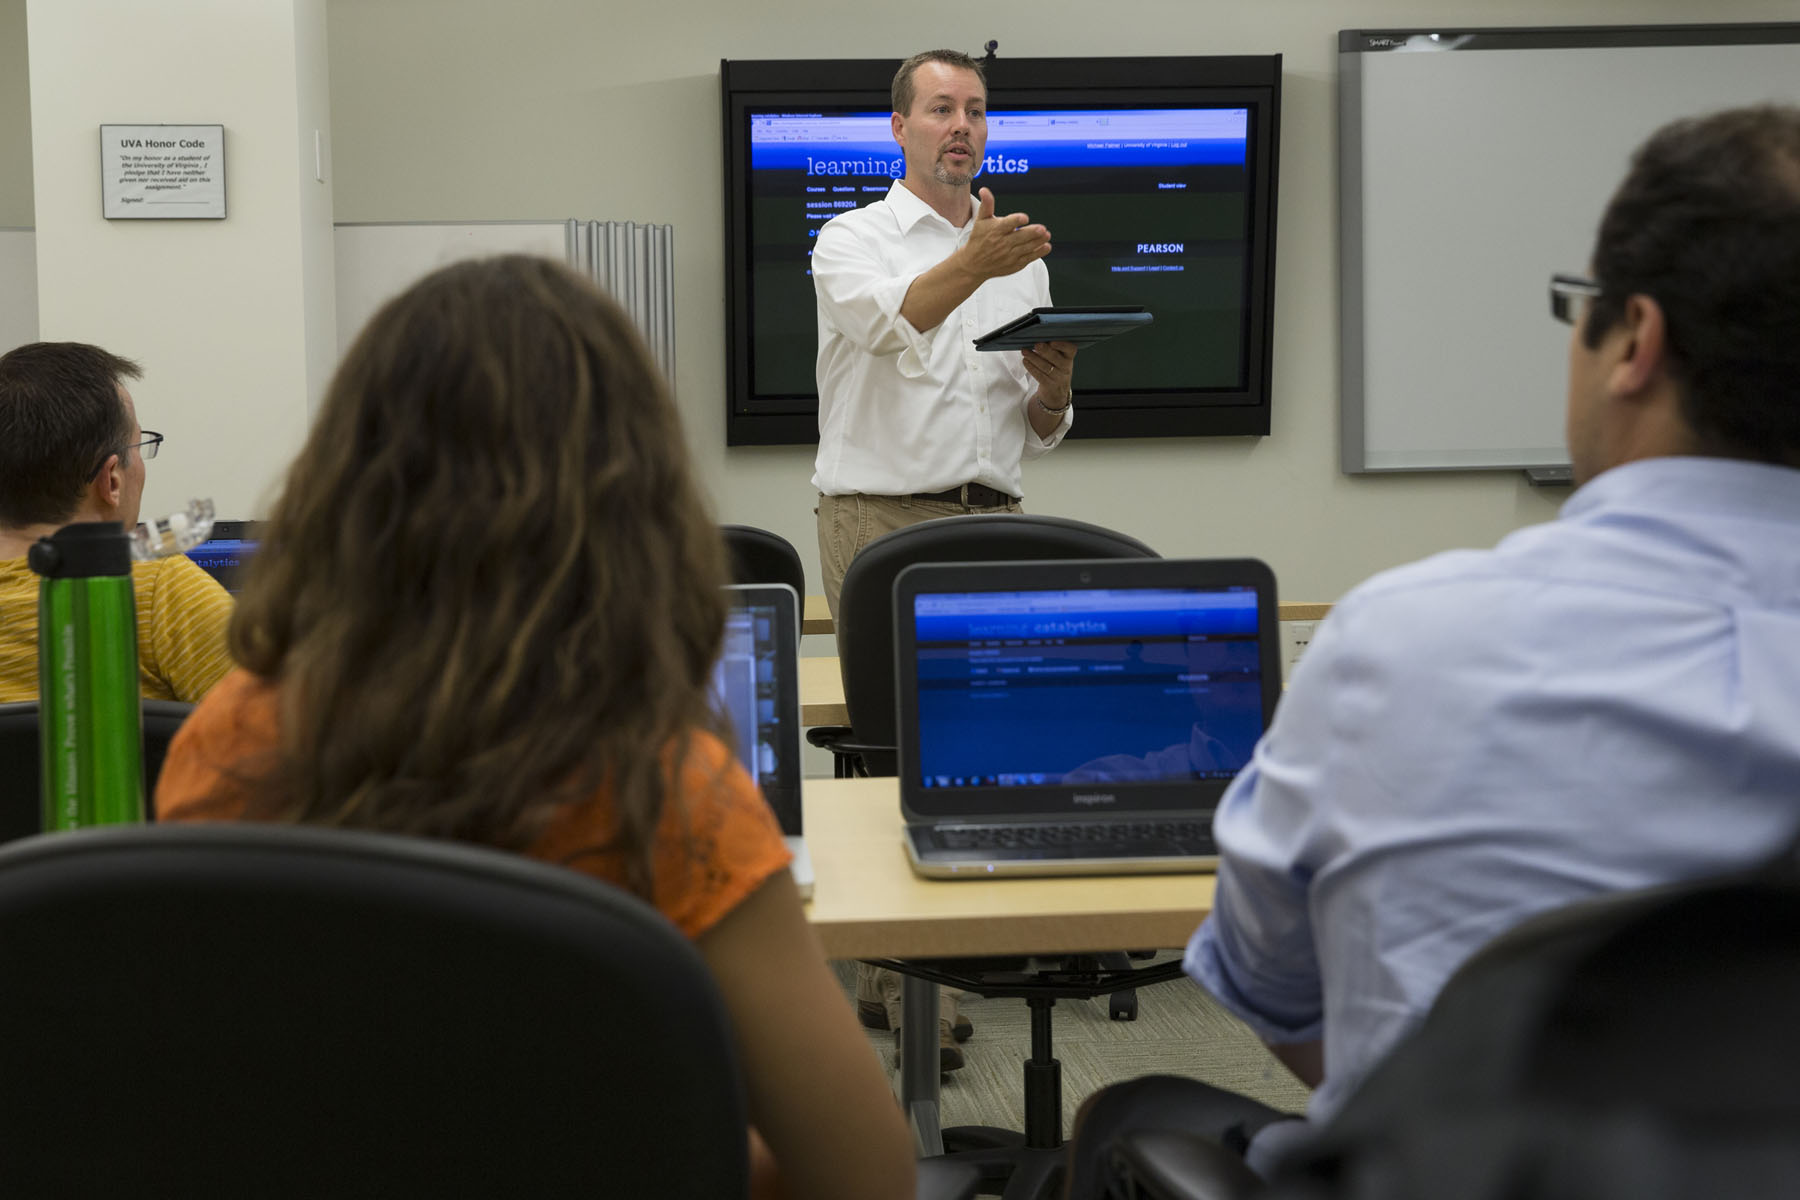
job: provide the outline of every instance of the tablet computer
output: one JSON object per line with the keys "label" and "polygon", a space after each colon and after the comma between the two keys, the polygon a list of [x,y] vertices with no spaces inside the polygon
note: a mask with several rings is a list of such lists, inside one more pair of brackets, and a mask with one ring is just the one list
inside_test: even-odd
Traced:
{"label": "tablet computer", "polygon": [[973,345],[980,351],[1020,350],[1042,342],[1061,341],[1073,343],[1080,349],[1153,322],[1154,316],[1141,306],[1100,306],[1096,307],[1038,307],[975,339]]}

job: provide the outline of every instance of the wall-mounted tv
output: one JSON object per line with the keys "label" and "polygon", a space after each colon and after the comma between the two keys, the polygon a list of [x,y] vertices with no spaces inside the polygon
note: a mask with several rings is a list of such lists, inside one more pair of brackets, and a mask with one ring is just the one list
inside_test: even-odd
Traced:
{"label": "wall-mounted tv", "polygon": [[[1022,211],[1051,230],[1054,250],[1046,261],[1057,306],[1144,304],[1155,324],[1083,352],[1076,375],[1077,438],[1268,434],[1281,59],[1275,56],[988,60],[988,143],[976,184],[994,190],[1000,212]],[[897,60],[723,60],[728,346],[727,444],[801,444],[817,440],[816,310],[809,264],[812,240],[831,215],[881,199],[905,168],[890,132],[890,86]]]}

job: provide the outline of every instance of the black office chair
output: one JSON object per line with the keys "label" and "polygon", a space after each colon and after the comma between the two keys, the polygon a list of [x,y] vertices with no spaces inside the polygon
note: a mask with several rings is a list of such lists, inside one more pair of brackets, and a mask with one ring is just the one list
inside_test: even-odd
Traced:
{"label": "black office chair", "polygon": [[756,527],[732,524],[719,526],[731,560],[732,582],[740,584],[782,583],[792,587],[799,598],[804,601],[806,587],[803,563],[794,546],[778,534]]}
{"label": "black office chair", "polygon": [[698,953],[663,917],[622,891],[513,854],[405,837],[290,827],[228,825],[119,827],[36,838],[0,848],[0,1128],[6,1130],[8,1189],[22,1195],[487,1196],[622,1195],[718,1200],[747,1192],[746,1108],[736,1053],[723,1004]]}
{"label": "black office chair", "polygon": [[1800,1195],[1800,1073],[1790,1069],[1800,1052],[1800,855],[1792,847],[1770,866],[1697,882],[1598,897],[1531,919],[1477,953],[1445,985],[1424,1024],[1375,1069],[1333,1120],[1283,1159],[1266,1185],[1219,1144],[1165,1127],[1127,1132],[1091,1145],[1078,1128],[1075,1148],[1086,1164],[1111,1163],[1110,1191],[1090,1186],[1071,1191],[1072,1200],[1118,1195],[1147,1200],[1317,1200],[1378,1195],[1391,1200],[1444,1196],[1564,1197]]}
{"label": "black office chair", "polygon": [[[0,844],[42,832],[42,812],[40,788],[39,705],[35,700],[0,705]],[[146,817],[151,818],[150,800],[170,742],[194,706],[176,701],[142,700]]]}
{"label": "black office chair", "polygon": [[1000,513],[946,517],[905,527],[878,538],[856,554],[846,570],[840,594],[836,628],[849,726],[819,726],[807,731],[810,743],[833,751],[836,775],[893,776],[896,772],[893,583],[900,571],[918,562],[950,563],[1159,557],[1149,546],[1128,535],[1067,518]]}
{"label": "black office chair", "polygon": [[[1013,514],[977,514],[926,521],[881,536],[857,554],[846,571],[840,596],[837,632],[850,726],[810,729],[809,740],[834,751],[840,774],[892,775],[896,772],[893,583],[901,569],[922,562],[985,562],[1159,557],[1149,546],[1127,535],[1067,518]],[[1109,1013],[1116,1019],[1134,1019],[1138,1008],[1133,984],[1174,977],[1174,969],[1133,969],[1125,952],[1063,957],[1042,965],[1021,958],[884,961],[881,965],[988,997],[1024,998],[1030,1007],[1032,1055],[1024,1064],[1026,1119],[1023,1133],[987,1127],[953,1127],[943,1131],[944,1144],[954,1159],[977,1167],[988,1187],[1006,1183],[1008,1196],[1049,1197],[1059,1188],[1061,1160],[1061,1067],[1053,1056],[1052,1009],[1057,998],[1109,997]]]}

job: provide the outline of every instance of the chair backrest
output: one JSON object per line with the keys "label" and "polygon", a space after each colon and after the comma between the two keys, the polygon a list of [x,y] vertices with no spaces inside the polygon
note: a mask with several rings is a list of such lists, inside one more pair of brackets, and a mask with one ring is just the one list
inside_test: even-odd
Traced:
{"label": "chair backrest", "polygon": [[[856,554],[845,573],[838,611],[837,634],[849,721],[857,742],[891,748],[895,741],[894,580],[901,570],[916,563],[941,562],[947,563],[1160,557],[1136,538],[1101,527],[1065,518],[1019,514],[974,514],[937,519],[907,526],[876,539]],[[893,775],[897,768],[893,752],[864,751],[863,760],[870,775]]]}
{"label": "chair backrest", "polygon": [[747,584],[781,583],[791,586],[798,597],[804,599],[806,592],[804,567],[796,548],[784,538],[770,531],[745,525],[726,524],[719,526],[731,559],[730,564],[734,583]]}
{"label": "chair backrest", "polygon": [[1384,1059],[1326,1128],[1283,1163],[1273,1195],[1309,1198],[1379,1194],[1395,1199],[1500,1194],[1493,1181],[1510,1180],[1509,1197],[1800,1195],[1800,1074],[1784,1067],[1800,1058],[1800,860],[1792,850],[1768,867],[1714,879],[1601,897],[1529,921],[1472,957],[1445,985],[1423,1026]]}
{"label": "chair backrest", "polygon": [[[40,792],[39,705],[35,700],[0,705],[0,844],[42,832],[42,809]],[[146,819],[152,817],[150,800],[171,740],[194,706],[174,701],[142,700]]]}
{"label": "chair backrest", "polygon": [[496,851],[405,837],[297,827],[223,824],[139,826],[55,834],[0,848],[0,1130],[6,1130],[8,1189],[22,1195],[489,1196],[622,1195],[691,1198],[741,1197],[747,1192],[746,1106],[725,1009],[701,957],[669,922],[633,897],[567,870]]}

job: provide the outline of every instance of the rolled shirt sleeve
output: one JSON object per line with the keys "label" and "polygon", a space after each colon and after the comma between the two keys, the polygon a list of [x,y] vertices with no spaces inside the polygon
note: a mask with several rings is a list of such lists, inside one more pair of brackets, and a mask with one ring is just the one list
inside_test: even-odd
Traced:
{"label": "rolled shirt sleeve", "polygon": [[[1062,415],[1060,420],[1047,437],[1040,437],[1032,426],[1027,415],[1025,440],[1022,451],[1022,461],[1029,461],[1040,457],[1058,446],[1072,428],[1075,406],[1071,403]],[[1033,402],[1029,395],[1023,403],[1026,408]],[[1047,291],[1044,304],[1048,305]]]}
{"label": "rolled shirt sleeve", "polygon": [[1223,800],[1214,826],[1222,852],[1213,911],[1191,939],[1184,959],[1184,970],[1268,1043],[1306,1042],[1322,1035],[1324,1009],[1322,985],[1308,905],[1308,871],[1297,859],[1298,830],[1284,821],[1280,805],[1259,803],[1257,792],[1265,785],[1260,769],[1254,765],[1241,773]]}

